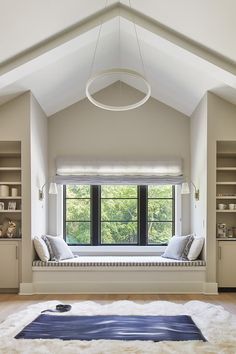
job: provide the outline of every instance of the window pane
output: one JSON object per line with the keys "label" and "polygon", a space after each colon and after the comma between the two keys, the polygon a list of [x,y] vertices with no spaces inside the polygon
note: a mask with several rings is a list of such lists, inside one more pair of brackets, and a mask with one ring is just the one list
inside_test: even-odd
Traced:
{"label": "window pane", "polygon": [[148,225],[148,244],[155,244],[168,243],[169,240],[172,236],[172,223],[170,222],[149,222]]}
{"label": "window pane", "polygon": [[168,199],[158,199],[160,200],[154,199],[149,199],[148,202],[148,220],[151,221],[172,221],[172,200]]}
{"label": "window pane", "polygon": [[104,198],[137,198],[137,186],[127,185],[129,186],[121,185],[108,185],[106,186],[101,186],[101,197]]}
{"label": "window pane", "polygon": [[101,201],[101,220],[104,221],[136,221],[137,219],[137,200],[133,199],[106,199]]}
{"label": "window pane", "polygon": [[104,244],[137,244],[137,222],[128,222],[124,223],[120,222],[102,222],[101,225],[101,243]]}
{"label": "window pane", "polygon": [[90,198],[90,186],[88,185],[67,185],[66,188],[66,198]]}
{"label": "window pane", "polygon": [[148,186],[148,198],[172,198],[172,185],[155,185],[153,186]]}
{"label": "window pane", "polygon": [[90,244],[90,222],[66,222],[66,242],[70,244],[74,243],[85,244]]}
{"label": "window pane", "polygon": [[78,220],[85,221],[90,221],[90,200],[82,199],[67,199],[66,202],[66,220],[73,221],[71,220],[80,221]]}

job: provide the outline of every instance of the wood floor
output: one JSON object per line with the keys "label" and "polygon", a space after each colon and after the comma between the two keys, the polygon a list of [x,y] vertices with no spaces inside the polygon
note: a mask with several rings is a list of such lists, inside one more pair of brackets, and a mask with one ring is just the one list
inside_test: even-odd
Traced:
{"label": "wood floor", "polygon": [[72,295],[69,294],[65,295],[43,295],[21,296],[14,294],[0,294],[0,322],[4,320],[7,316],[11,314],[24,309],[29,305],[44,301],[54,300],[58,300],[62,302],[71,304],[74,302],[91,300],[92,301],[96,301],[101,303],[121,300],[125,300],[136,301],[139,303],[161,300],[164,301],[170,301],[178,303],[181,303],[193,300],[205,301],[217,305],[221,305],[228,311],[236,315],[236,293],[221,293],[218,295],[199,295],[195,294],[183,295]]}

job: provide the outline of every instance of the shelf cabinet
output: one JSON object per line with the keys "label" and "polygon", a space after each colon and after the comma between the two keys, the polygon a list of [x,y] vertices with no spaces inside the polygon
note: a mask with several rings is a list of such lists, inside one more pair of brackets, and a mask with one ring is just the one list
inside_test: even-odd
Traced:
{"label": "shelf cabinet", "polygon": [[217,271],[218,275],[218,284],[219,288],[236,288],[236,270],[235,272],[236,266],[236,240],[227,240],[223,241],[218,241],[218,263],[217,261],[218,267]]}
{"label": "shelf cabinet", "polygon": [[[217,238],[217,280],[219,288],[232,289],[236,288],[236,271],[235,273],[236,265],[236,141],[217,141],[217,150],[216,183],[216,237],[225,237],[222,239]],[[218,205],[223,204],[222,207]]]}

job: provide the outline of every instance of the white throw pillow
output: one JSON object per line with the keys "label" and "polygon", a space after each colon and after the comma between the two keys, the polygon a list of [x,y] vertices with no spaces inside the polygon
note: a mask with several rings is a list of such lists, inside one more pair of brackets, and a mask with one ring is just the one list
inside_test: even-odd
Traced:
{"label": "white throw pillow", "polygon": [[62,237],[45,235],[50,244],[52,250],[53,256],[53,258],[51,255],[51,258],[57,260],[57,261],[67,259],[74,258],[74,256],[68,245],[66,243]]}
{"label": "white throw pillow", "polygon": [[50,254],[49,253],[48,248],[44,240],[40,237],[36,236],[33,241],[36,252],[41,261],[48,262],[50,258]]}
{"label": "white throw pillow", "polygon": [[186,246],[188,242],[191,237],[191,235],[186,235],[188,236],[173,236],[170,240],[166,249],[162,257],[167,258],[179,260],[182,260],[184,256],[184,251]]}
{"label": "white throw pillow", "polygon": [[192,261],[197,259],[199,256],[202,250],[204,242],[204,237],[194,237],[194,239],[190,248],[187,258]]}

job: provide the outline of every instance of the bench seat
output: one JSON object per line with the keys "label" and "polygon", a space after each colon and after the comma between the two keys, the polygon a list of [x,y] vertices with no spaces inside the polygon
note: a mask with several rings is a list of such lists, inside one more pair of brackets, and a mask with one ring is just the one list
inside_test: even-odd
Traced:
{"label": "bench seat", "polygon": [[187,261],[189,260],[176,260],[164,258],[160,256],[81,256],[71,259],[64,260],[58,261],[51,261],[45,262],[38,260],[33,261],[33,267],[100,267],[98,266],[105,267],[160,267],[158,266],[166,267],[179,266],[184,267],[205,266],[206,262],[203,260]]}

